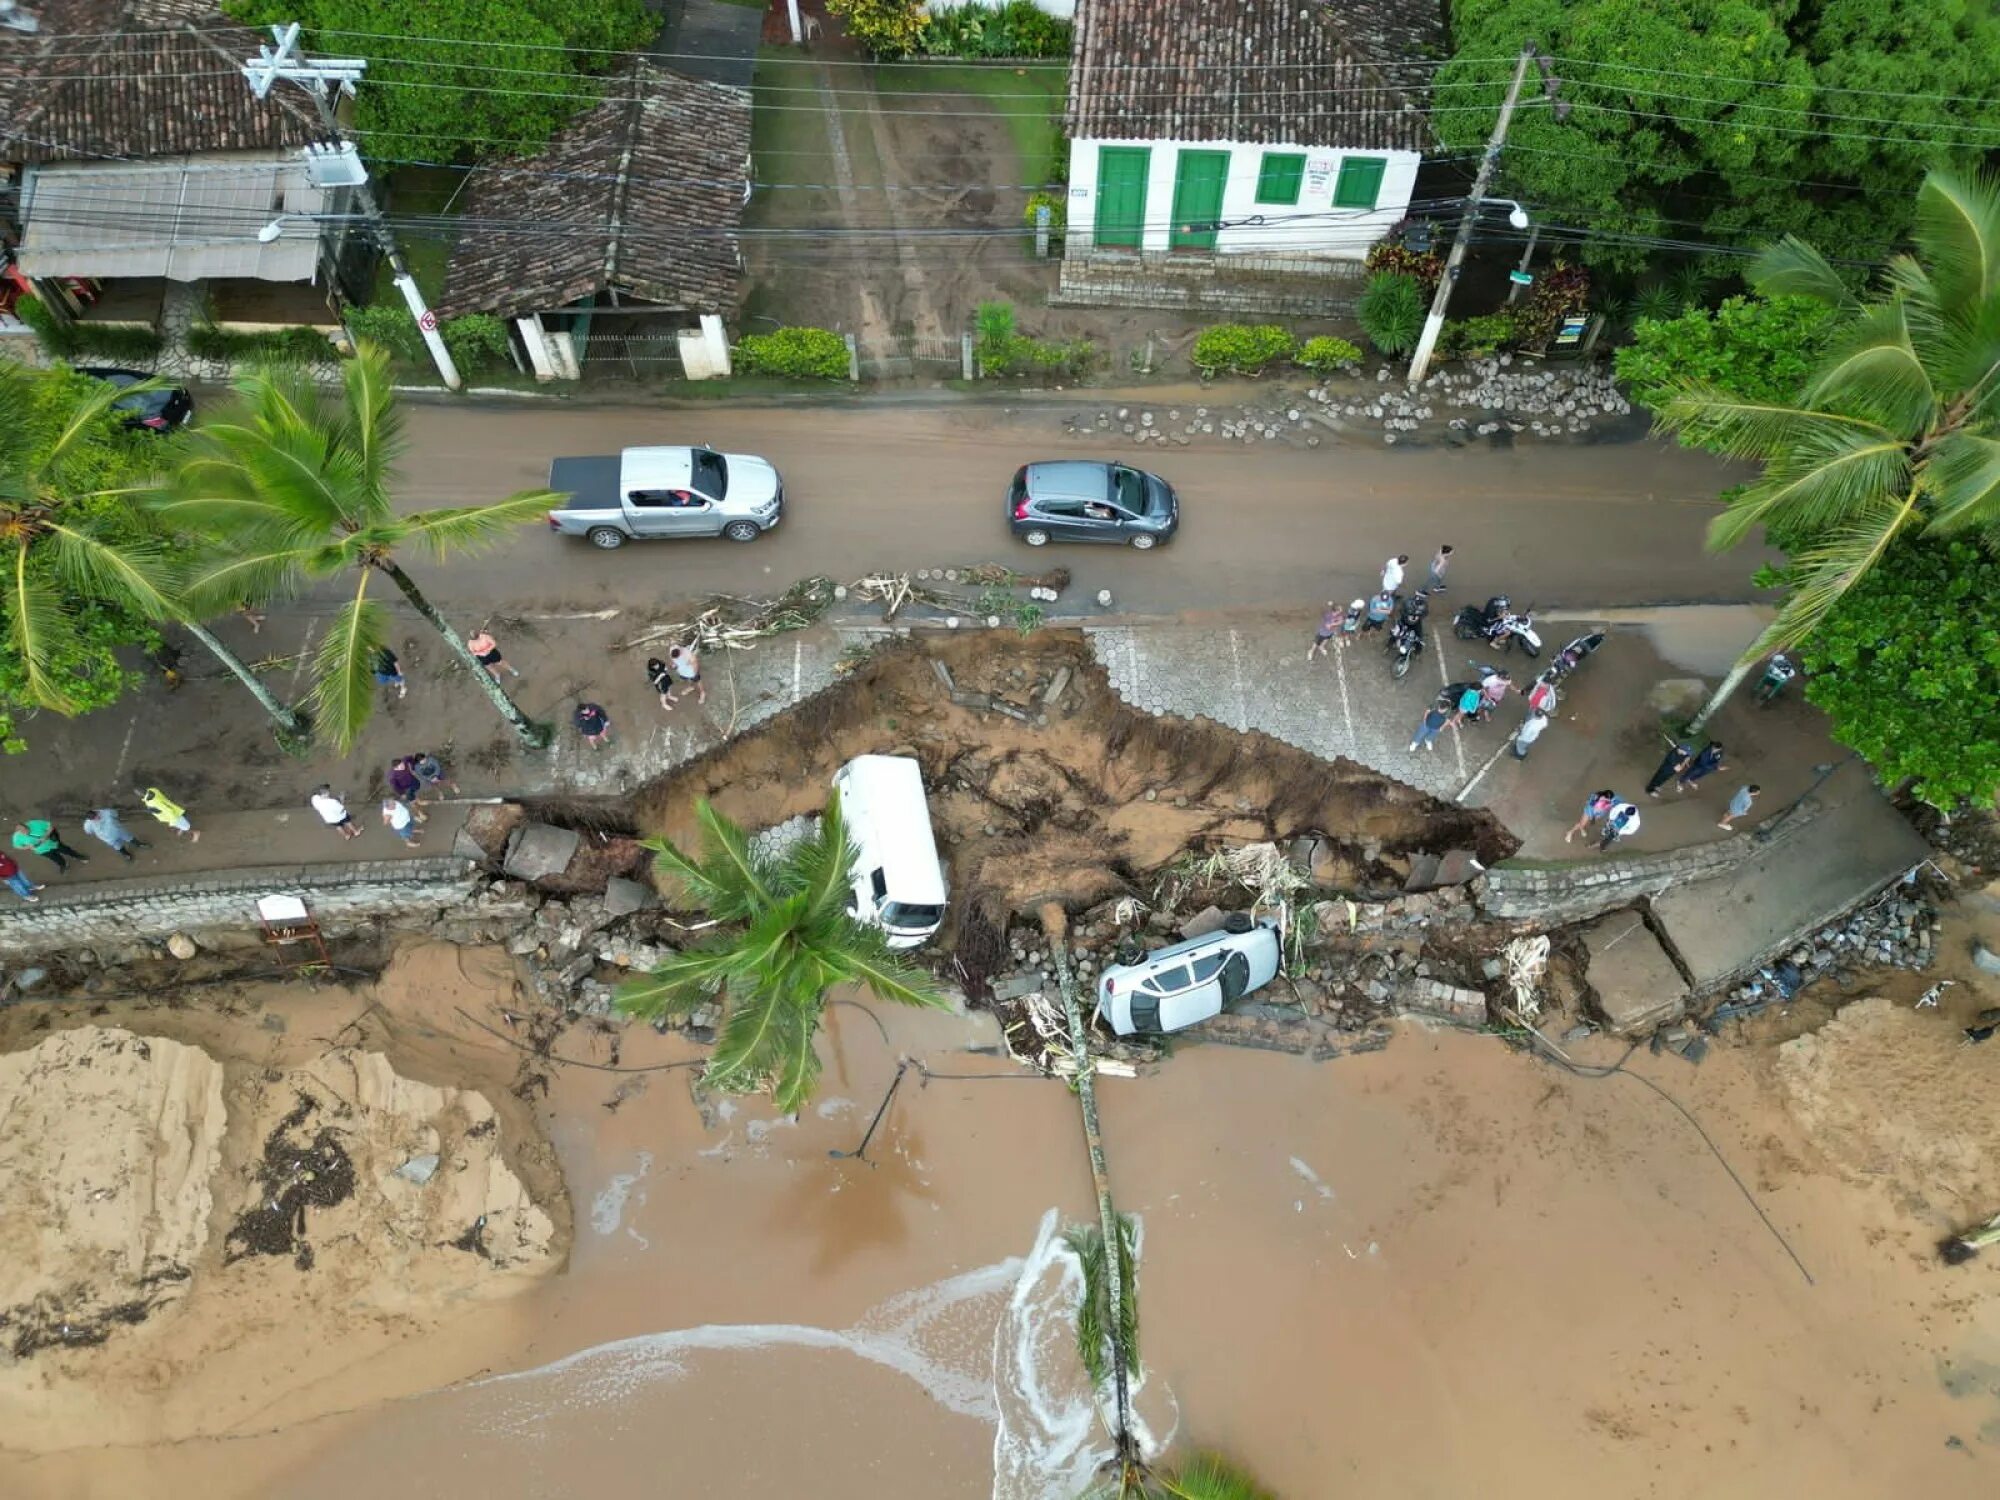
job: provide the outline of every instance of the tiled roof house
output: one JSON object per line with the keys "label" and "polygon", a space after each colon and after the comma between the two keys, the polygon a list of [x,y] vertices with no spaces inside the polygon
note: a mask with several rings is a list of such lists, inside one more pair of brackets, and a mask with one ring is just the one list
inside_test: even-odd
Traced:
{"label": "tiled roof house", "polygon": [[1189,257],[1274,256],[1359,259],[1407,210],[1421,154],[1430,143],[1427,65],[1444,53],[1441,0],[1078,0],[1066,121],[1070,142],[1067,255],[1165,253]]}

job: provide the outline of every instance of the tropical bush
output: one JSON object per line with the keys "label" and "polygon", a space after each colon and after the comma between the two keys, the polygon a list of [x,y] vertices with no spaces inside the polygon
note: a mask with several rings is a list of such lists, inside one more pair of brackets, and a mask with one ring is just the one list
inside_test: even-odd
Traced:
{"label": "tropical bush", "polygon": [[1443,274],[1444,258],[1435,252],[1420,252],[1393,241],[1385,240],[1372,245],[1365,259],[1365,268],[1371,273],[1392,273],[1414,277],[1427,297],[1433,293]]}
{"label": "tropical bush", "polygon": [[1071,23],[1042,11],[1030,0],[1010,0],[998,6],[969,4],[932,13],[925,23],[915,50],[927,56],[994,58],[1067,58],[1071,50]]}
{"label": "tropical bush", "polygon": [[1272,363],[1292,356],[1296,349],[1296,341],[1290,333],[1275,325],[1217,324],[1204,329],[1196,338],[1190,357],[1197,370],[1206,378],[1221,372],[1255,376]]}
{"label": "tropical bush", "polygon": [[1037,226],[1037,215],[1040,208],[1050,209],[1050,228],[1052,236],[1061,237],[1066,231],[1066,201],[1061,195],[1043,191],[1037,191],[1029,196],[1024,209],[1024,220],[1031,230]]}
{"label": "tropical bush", "polygon": [[1300,345],[1292,357],[1295,365],[1319,373],[1325,373],[1359,363],[1364,354],[1357,345],[1338,337],[1322,335],[1310,338]]}
{"label": "tropical bush", "polygon": [[842,335],[822,328],[798,326],[744,336],[736,350],[736,365],[742,373],[771,375],[797,379],[846,380],[850,370],[849,354]]}
{"label": "tropical bush", "polygon": [[1446,322],[1440,334],[1439,345],[1441,353],[1450,358],[1467,358],[1488,355],[1512,343],[1515,336],[1515,320],[1505,312]]}
{"label": "tropical bush", "polygon": [[141,328],[107,326],[58,319],[39,299],[28,297],[17,302],[16,313],[29,326],[47,351],[69,361],[81,355],[123,362],[150,360],[160,352],[164,340],[156,330]]}
{"label": "tropical bush", "polygon": [[1527,299],[1511,311],[1514,342],[1524,348],[1541,348],[1553,337],[1565,318],[1584,311],[1589,301],[1590,275],[1586,269],[1559,260],[1538,276]]}
{"label": "tropical bush", "polygon": [[1014,310],[1010,303],[995,301],[980,304],[975,317],[975,350],[982,373],[990,377],[1039,373],[1055,373],[1074,379],[1087,373],[1097,364],[1097,352],[1090,340],[1044,341],[1022,334],[1017,330]]}
{"label": "tropical bush", "polygon": [[414,361],[427,357],[421,332],[407,308],[398,302],[385,301],[371,306],[349,308],[344,315],[344,323],[353,339],[376,344],[403,361]]}
{"label": "tropical bush", "polygon": [[1807,297],[1728,297],[1717,310],[1696,309],[1665,318],[1639,317],[1634,326],[1634,342],[1616,352],[1615,371],[1635,401],[1653,411],[1661,408],[1689,382],[1698,382],[1750,401],[1790,402],[1797,397],[1829,342],[1839,314],[1825,303]]}
{"label": "tropical bush", "polygon": [[198,357],[219,362],[257,364],[298,364],[333,360],[337,354],[325,334],[312,328],[296,327],[254,332],[227,330],[208,324],[197,324],[188,331],[188,349]]}
{"label": "tropical bush", "polygon": [[880,60],[904,58],[919,49],[928,22],[918,0],[826,0],[829,13],[842,21],[846,34]]}
{"label": "tropical bush", "polygon": [[440,335],[461,374],[468,375],[510,363],[509,339],[505,324],[497,317],[487,314],[468,314],[442,321],[439,328]]}
{"label": "tropical bush", "polygon": [[1413,274],[1381,270],[1370,277],[1357,304],[1356,315],[1364,333],[1380,352],[1392,355],[1407,353],[1416,347],[1426,313],[1426,298],[1420,282]]}

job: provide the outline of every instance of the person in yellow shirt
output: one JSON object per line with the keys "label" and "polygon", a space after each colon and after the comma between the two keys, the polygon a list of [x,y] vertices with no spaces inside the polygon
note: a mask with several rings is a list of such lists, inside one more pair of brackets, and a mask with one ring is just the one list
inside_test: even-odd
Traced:
{"label": "person in yellow shirt", "polygon": [[146,787],[141,790],[140,801],[156,819],[177,832],[189,836],[191,842],[199,842],[200,831],[194,830],[184,808],[172,800],[159,787]]}

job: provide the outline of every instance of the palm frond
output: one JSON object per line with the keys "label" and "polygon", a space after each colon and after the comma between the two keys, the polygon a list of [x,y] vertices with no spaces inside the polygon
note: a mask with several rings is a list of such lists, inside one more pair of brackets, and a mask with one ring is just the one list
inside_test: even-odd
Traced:
{"label": "palm frond", "polygon": [[58,473],[74,446],[86,439],[115,402],[128,394],[128,388],[120,388],[100,381],[98,388],[71,408],[52,443],[44,450],[40,468],[45,475]]}
{"label": "palm frond", "polygon": [[271,432],[257,425],[210,424],[195,433],[196,457],[180,470],[173,513],[191,527],[206,514],[188,502],[218,498],[239,501],[238,515],[250,518],[241,505],[247,501],[259,507],[253,524],[292,535],[321,535],[365,521],[354,498],[341,492],[342,475],[321,435],[297,428]]}
{"label": "palm frond", "polygon": [[853,847],[848,839],[837,790],[830,794],[816,837],[800,844],[783,864],[781,872],[787,887],[805,896],[805,921],[814,924],[843,915],[852,877]]}
{"label": "palm frond", "polygon": [[314,665],[315,683],[311,696],[315,726],[343,754],[349,751],[372,715],[375,704],[374,659],[386,637],[388,618],[385,608],[366,598],[368,574],[362,573],[356,595],[339,611],[316,653]]}
{"label": "palm frond", "polygon": [[1927,467],[1931,503],[1925,518],[1925,530],[1945,535],[2000,525],[2000,439],[1973,433],[1957,433],[1939,441]]}
{"label": "palm frond", "polygon": [[752,853],[744,829],[718,812],[706,798],[697,802],[696,815],[702,838],[704,871],[718,895],[709,903],[710,915],[726,921],[747,918],[768,905],[773,897],[761,864]]}
{"label": "palm frond", "polygon": [[1776,619],[1756,644],[1759,652],[1792,647],[1810,635],[1850,588],[1863,578],[1899,536],[1921,524],[1918,489],[1913,485],[1902,496],[1882,501],[1790,559],[1790,592]]}
{"label": "palm frond", "polygon": [[698,861],[664,838],[642,840],[644,846],[654,851],[654,870],[669,882],[669,900],[685,908],[701,908],[711,910],[726,897],[726,892],[714,882],[708,870]]}
{"label": "palm frond", "polygon": [[69,715],[76,712],[76,703],[55,672],[54,663],[64,638],[72,628],[55,592],[32,566],[31,548],[25,538],[17,541],[7,576],[5,607],[7,635],[22,673],[22,697],[38,706]]}
{"label": "palm frond", "polygon": [[257,604],[298,593],[301,581],[301,554],[295,547],[283,546],[274,549],[236,554],[206,554],[197,558],[184,572],[177,589],[180,610],[189,618],[210,619],[246,604]]}
{"label": "palm frond", "polygon": [[383,349],[367,341],[359,341],[353,357],[342,367],[347,402],[340,430],[341,443],[359,459],[360,478],[368,491],[386,502],[391,476],[404,445],[401,410],[394,391],[389,357]]}
{"label": "palm frond", "polygon": [[615,991],[613,1006],[622,1014],[648,1019],[685,1014],[716,997],[731,971],[734,956],[731,946],[725,941],[668,954],[657,965],[622,982]]}
{"label": "palm frond", "polygon": [[153,621],[171,618],[179,611],[170,598],[170,566],[164,549],[155,542],[141,539],[110,543],[86,526],[71,526],[54,520],[45,522],[43,542],[64,584],[85,597],[118,602]]}
{"label": "palm frond", "polygon": [[1752,263],[1746,279],[1762,296],[1773,297],[1787,295],[1808,297],[1845,312],[1858,311],[1860,305],[1853,291],[1819,251],[1793,235],[1789,235],[1764,249]]}
{"label": "palm frond", "polygon": [[1692,441],[1735,458],[1765,461],[1785,453],[1806,435],[1858,432],[1885,439],[1898,439],[1900,435],[1867,418],[1790,403],[1751,400],[1694,381],[1678,384],[1658,408],[1658,424],[1666,430],[1684,434]]}
{"label": "palm frond", "polygon": [[458,554],[479,551],[511,537],[525,522],[541,519],[549,509],[561,506],[566,498],[548,489],[533,489],[484,505],[426,511],[384,522],[381,529],[399,541],[421,546],[441,561]]}
{"label": "palm frond", "polygon": [[1910,475],[1909,455],[1903,441],[1834,430],[1805,434],[1782,459],[1772,462],[1759,479],[1744,487],[1729,507],[1710,524],[1709,546],[1717,551],[1738,544],[1756,524],[1779,524],[1796,533],[1813,534],[1840,525],[1908,484]]}
{"label": "palm frond", "polygon": [[1264,1488],[1245,1470],[1214,1453],[1202,1452],[1171,1475],[1155,1475],[1154,1482],[1164,1494],[1174,1500],[1277,1500],[1273,1493]]}
{"label": "palm frond", "polygon": [[1970,308],[2000,293],[2000,189],[1990,180],[1968,177],[1952,170],[1932,170],[1918,188],[1913,236],[1944,307]]}
{"label": "palm frond", "polygon": [[1858,317],[1818,366],[1806,391],[1805,403],[1812,407],[1866,415],[1881,422],[1888,429],[1909,436],[1927,429],[1941,404],[1930,371],[1913,343],[1908,302],[1900,301],[1872,306]]}
{"label": "palm frond", "polygon": [[796,1044],[796,1030],[801,1028],[802,1019],[783,995],[746,985],[731,989],[726,1013],[703,1076],[716,1087],[730,1092],[752,1092],[771,1079]]}
{"label": "palm frond", "polygon": [[810,1100],[822,1071],[822,1065],[816,1050],[815,1039],[824,1002],[816,998],[806,1010],[794,1012],[794,1024],[782,1037],[780,1046],[775,1049],[773,1103],[781,1113],[796,1113]]}
{"label": "palm frond", "polygon": [[952,1004],[923,970],[892,953],[879,930],[856,922],[842,914],[835,917],[842,930],[838,951],[821,951],[830,968],[837,968],[845,981],[862,984],[878,1000],[921,1008],[948,1009]]}

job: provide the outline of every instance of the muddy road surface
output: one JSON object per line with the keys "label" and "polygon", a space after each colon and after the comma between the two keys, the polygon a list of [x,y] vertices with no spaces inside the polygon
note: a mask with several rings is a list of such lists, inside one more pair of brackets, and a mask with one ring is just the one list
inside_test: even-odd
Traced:
{"label": "muddy road surface", "polygon": [[[1093,398],[1074,405],[660,409],[621,407],[412,405],[399,494],[411,507],[462,504],[545,484],[549,458],[642,444],[695,442],[768,456],[786,478],[787,515],[775,531],[751,545],[712,540],[634,544],[610,554],[532,526],[493,553],[424,568],[423,583],[441,603],[592,609],[716,592],[770,594],[811,573],[847,580],[871,573],[994,560],[1034,569],[1060,562],[1072,568],[1080,597],[1109,587],[1122,609],[1146,613],[1304,605],[1368,592],[1385,556],[1410,553],[1415,578],[1439,542],[1454,543],[1453,599],[1506,591],[1519,602],[1576,607],[1748,598],[1757,549],[1717,557],[1702,542],[1718,491],[1737,476],[1710,457],[1650,441],[1498,450],[1268,443],[1134,450],[1063,430],[1063,418],[1105,404]],[[1035,552],[1008,535],[1002,496],[1015,468],[1033,458],[1127,457],[1173,481],[1183,496],[1183,528],[1171,544],[1147,555],[1116,547],[1054,546]]]}

